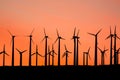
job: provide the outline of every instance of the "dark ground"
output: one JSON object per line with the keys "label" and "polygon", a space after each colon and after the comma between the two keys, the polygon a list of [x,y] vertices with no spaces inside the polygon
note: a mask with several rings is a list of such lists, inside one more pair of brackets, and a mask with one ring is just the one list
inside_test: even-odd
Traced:
{"label": "dark ground", "polygon": [[67,79],[74,80],[78,80],[83,79],[81,80],[87,79],[92,80],[90,79],[94,80],[92,79],[99,80],[112,80],[110,79],[114,80],[112,79],[113,77],[114,79],[115,80],[120,80],[118,79],[120,76],[120,65],[115,66],[115,65],[113,66],[96,66],[98,67],[92,66],[76,66],[78,67],[72,66],[63,66],[59,67],[55,66],[56,67],[50,66],[46,67],[42,66],[44,67],[34,67],[36,66],[29,67],[25,66],[27,67],[0,67],[0,80],[4,80],[6,79],[13,80],[13,77],[16,80],[29,80],[29,78],[35,80],[39,78],[39,80],[59,80],[57,79],[65,80],[69,80]]}

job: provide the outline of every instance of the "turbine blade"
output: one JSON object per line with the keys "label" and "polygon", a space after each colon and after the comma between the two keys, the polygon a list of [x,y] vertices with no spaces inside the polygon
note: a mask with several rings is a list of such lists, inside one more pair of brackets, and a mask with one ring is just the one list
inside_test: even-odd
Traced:
{"label": "turbine blade", "polygon": [[29,34],[32,35],[33,31],[34,33],[35,28],[33,28],[32,32]]}
{"label": "turbine blade", "polygon": [[5,55],[9,56],[9,54],[5,53]]}
{"label": "turbine blade", "polygon": [[78,39],[78,42],[81,46],[81,43]]}
{"label": "turbine blade", "polygon": [[103,51],[98,47],[96,48],[98,48],[101,53]]}
{"label": "turbine blade", "polygon": [[54,43],[55,44],[57,42],[58,38],[57,38]]}
{"label": "turbine blade", "polygon": [[59,33],[57,29],[56,30],[58,38],[59,37]]}
{"label": "turbine blade", "polygon": [[24,51],[21,52],[23,53],[27,51],[28,50],[24,50]]}
{"label": "turbine blade", "polygon": [[114,34],[116,34],[116,24],[115,27]]}
{"label": "turbine blade", "polygon": [[68,51],[68,53],[73,53],[69,51]]}
{"label": "turbine blade", "polygon": [[109,50],[107,49],[106,49],[105,52]]}
{"label": "turbine blade", "polygon": [[38,53],[39,56],[44,57],[42,55]]}
{"label": "turbine blade", "polygon": [[105,40],[110,38],[111,36],[110,34]]}
{"label": "turbine blade", "polygon": [[30,55],[32,56],[36,54],[37,53],[33,53],[33,54]]}
{"label": "turbine blade", "polygon": [[45,36],[41,41],[42,43],[45,39]]}
{"label": "turbine blade", "polygon": [[8,30],[7,30],[10,35],[13,36],[13,34]]}
{"label": "turbine blade", "polygon": [[5,50],[5,45],[4,43],[3,50],[4,52]]}
{"label": "turbine blade", "polygon": [[62,40],[64,40],[66,39],[61,37]]}
{"label": "turbine blade", "polygon": [[86,54],[88,55],[90,60],[91,60],[90,54]]}
{"label": "turbine blade", "polygon": [[67,48],[65,44],[64,46],[66,51],[67,51]]}
{"label": "turbine blade", "polygon": [[87,34],[94,36],[95,36],[95,34],[89,33]]}
{"label": "turbine blade", "polygon": [[89,47],[88,52],[89,53],[91,47]]}
{"label": "turbine blade", "polygon": [[73,36],[75,36],[76,28],[75,26]]}
{"label": "turbine blade", "polygon": [[4,53],[2,52],[4,51],[0,52],[0,54]]}
{"label": "turbine blade", "polygon": [[16,48],[16,49],[20,54],[21,51]]}
{"label": "turbine blade", "polygon": [[46,37],[46,32],[44,27],[44,34]]}
{"label": "turbine blade", "polygon": [[32,43],[35,44],[34,40],[32,38]]}
{"label": "turbine blade", "polygon": [[116,36],[120,41],[120,39],[116,34]]}
{"label": "turbine blade", "polygon": [[79,29],[77,35],[78,37],[79,34]]}
{"label": "turbine blade", "polygon": [[62,58],[64,58],[66,54],[66,52],[64,52],[64,55],[63,53]]}
{"label": "turbine blade", "polygon": [[96,35],[98,35],[101,31],[103,29],[100,29],[97,33]]}
{"label": "turbine blade", "polygon": [[57,53],[55,51],[54,53],[57,55]]}

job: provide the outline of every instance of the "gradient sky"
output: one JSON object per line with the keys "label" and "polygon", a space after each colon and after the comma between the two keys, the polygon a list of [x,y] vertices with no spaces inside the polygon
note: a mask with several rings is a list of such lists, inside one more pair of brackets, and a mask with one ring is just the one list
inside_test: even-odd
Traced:
{"label": "gradient sky", "polygon": [[[82,62],[82,58],[83,52],[87,50],[90,46],[91,47],[90,56],[91,54],[91,59],[88,64],[93,64],[94,50],[94,37],[91,36],[86,33],[89,32],[95,33],[100,29],[102,28],[102,32],[99,34],[98,41],[99,42],[98,46],[103,49],[104,45],[108,48],[109,48],[109,40],[105,40],[105,39],[109,33],[109,28],[111,25],[113,31],[115,24],[117,27],[117,32],[119,37],[120,35],[120,0],[0,0],[0,38],[1,36],[0,43],[0,51],[2,51],[2,48],[5,43],[8,54],[10,54],[10,57],[6,57],[6,64],[10,66],[11,58],[11,47],[10,43],[11,41],[11,37],[7,30],[10,30],[12,34],[19,35],[15,40],[15,48],[17,48],[21,50],[29,49],[29,39],[28,37],[24,37],[24,35],[29,35],[34,27],[36,29],[33,33],[33,40],[34,40],[32,52],[36,51],[35,50],[35,45],[38,44],[39,46],[39,51],[43,56],[44,54],[44,42],[41,42],[44,36],[43,33],[43,28],[47,29],[46,30],[47,35],[48,34],[50,38],[49,43],[50,47],[57,37],[56,34],[56,29],[58,29],[61,36],[63,36],[66,40],[62,41],[61,46],[61,57],[64,51],[64,44],[66,44],[68,49],[69,50],[73,52],[73,41],[71,38],[72,37],[74,28],[80,29],[80,40],[81,44],[79,47],[79,63],[81,66]],[[23,54],[23,63],[24,65],[28,65],[28,50],[27,52]],[[19,66],[19,55],[17,51],[15,49],[15,64]],[[69,64],[73,64],[73,53],[69,55]],[[109,50],[106,55],[105,63],[108,64],[109,62]],[[38,65],[43,65],[45,59],[41,58],[38,60],[42,62]],[[100,64],[100,53],[98,50],[98,59],[99,59],[98,63]],[[33,56],[32,60],[33,59],[32,63],[34,66],[35,62],[35,56]],[[117,41],[117,48],[120,47],[120,41]],[[0,57],[0,65],[2,65],[2,54]],[[61,64],[64,64],[64,58],[61,58]],[[57,44],[55,44],[55,50],[57,53]],[[55,64],[57,64],[57,55],[56,58]]]}

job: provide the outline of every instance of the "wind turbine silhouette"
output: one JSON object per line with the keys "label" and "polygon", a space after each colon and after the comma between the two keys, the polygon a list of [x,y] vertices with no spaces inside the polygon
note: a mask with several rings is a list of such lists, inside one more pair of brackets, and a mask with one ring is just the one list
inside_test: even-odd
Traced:
{"label": "wind turbine silhouette", "polygon": [[12,66],[14,66],[14,56],[15,58],[14,53],[14,41],[16,40],[14,40],[16,36],[14,35],[8,30],[8,31],[12,38]]}
{"label": "wind turbine silhouette", "polygon": [[77,66],[78,62],[77,64],[77,57],[76,46],[76,42],[77,36],[75,35],[76,31],[76,27],[75,26],[74,31],[72,39],[74,40],[74,61],[73,62],[74,66]]}
{"label": "wind turbine silhouette", "polygon": [[77,35],[79,35],[79,29],[76,37],[77,41],[77,49],[76,60],[77,62],[76,63],[77,67],[79,62],[78,61],[79,54],[78,56],[79,52],[79,42],[80,44],[79,38],[81,38]]}
{"label": "wind turbine silhouette", "polygon": [[60,36],[58,32],[58,30],[56,30],[57,32],[57,36],[59,37],[55,40],[54,45],[58,40],[58,66],[60,66],[60,42],[61,38],[62,40],[66,40]]}
{"label": "wind turbine silhouette", "polygon": [[68,54],[73,52],[68,51],[67,47],[66,46],[67,45],[64,45],[65,47],[65,51],[62,57],[66,57],[65,63],[67,67],[68,64]]}
{"label": "wind turbine silhouette", "polygon": [[17,52],[18,51],[20,55],[20,66],[22,66],[22,57],[23,53],[27,51],[28,50],[20,51],[20,50],[16,48]]}
{"label": "wind turbine silhouette", "polygon": [[117,38],[120,39],[117,35],[116,32],[116,25],[115,27],[114,34],[113,38],[114,36],[114,65],[118,64],[117,63],[116,54],[117,56],[116,51],[116,40]]}
{"label": "wind turbine silhouette", "polygon": [[57,54],[54,49],[54,45],[52,43],[52,49],[51,53],[52,57],[52,66],[54,66],[54,54],[56,54],[57,56]]}
{"label": "wind turbine silhouette", "polygon": [[103,29],[101,29],[95,34],[91,33],[87,33],[93,36],[95,36],[95,51],[94,55],[95,55],[94,61],[94,65],[97,66],[97,51],[98,39],[97,40],[98,35],[101,31]]}
{"label": "wind turbine silhouette", "polygon": [[5,66],[5,55],[9,56],[6,52],[5,48],[5,44],[3,47],[3,51],[1,52],[0,53],[1,54],[3,54],[3,66]]}
{"label": "wind turbine silhouette", "polygon": [[45,66],[47,66],[47,48],[48,44],[47,46],[48,41],[47,41],[49,37],[46,35],[45,28],[44,30],[44,35],[45,35],[42,41],[46,40],[45,41]]}
{"label": "wind turbine silhouette", "polygon": [[108,51],[108,49],[105,49],[105,46],[104,49],[105,50],[103,50],[98,47],[98,48],[101,53],[101,65],[104,65],[104,56],[106,51]]}
{"label": "wind turbine silhouette", "polygon": [[29,45],[29,66],[31,66],[31,59],[32,49],[32,45],[33,39],[32,38],[33,36],[32,35],[35,29],[34,27],[33,29],[29,36],[26,37],[29,37],[30,42]]}
{"label": "wind turbine silhouette", "polygon": [[113,33],[112,35],[111,28],[110,26],[110,35],[105,39],[109,39],[110,37],[110,65],[112,65],[112,54],[113,56],[112,51],[112,43],[113,45],[112,41],[114,41],[112,39],[114,35]]}
{"label": "wind turbine silhouette", "polygon": [[38,49],[38,45],[36,45],[36,52],[31,55],[31,56],[36,55],[36,66],[38,66],[38,56],[45,57],[43,56],[40,54],[39,55]]}
{"label": "wind turbine silhouette", "polygon": [[88,66],[88,56],[91,60],[89,53],[90,51],[90,47],[87,52],[83,52],[83,65],[85,65],[85,54],[86,56],[86,66]]}

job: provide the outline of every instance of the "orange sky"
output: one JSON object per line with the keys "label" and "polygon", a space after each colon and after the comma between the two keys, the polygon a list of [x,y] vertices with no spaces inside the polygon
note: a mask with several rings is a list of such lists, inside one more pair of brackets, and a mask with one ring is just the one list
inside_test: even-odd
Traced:
{"label": "orange sky", "polygon": [[[99,34],[98,41],[99,42],[98,47],[103,48],[104,44],[108,49],[109,47],[109,40],[105,40],[106,37],[109,33],[109,28],[111,24],[113,30],[115,24],[117,27],[117,32],[119,37],[120,35],[120,31],[119,33],[120,27],[120,1],[118,0],[0,0],[0,38],[1,36],[0,43],[0,51],[2,51],[3,44],[6,44],[6,48],[9,55],[10,53],[10,57],[6,57],[6,65],[10,65],[11,59],[11,44],[10,46],[11,37],[9,33],[8,34],[7,29],[11,31],[11,33],[21,36],[15,38],[15,48],[17,48],[21,50],[29,49],[29,38],[23,36],[30,34],[33,28],[35,28],[35,30],[33,33],[33,38],[34,42],[32,52],[36,51],[35,50],[35,45],[38,44],[39,46],[39,52],[44,55],[44,42],[41,42],[44,36],[43,33],[43,28],[45,28],[47,33],[51,39],[49,41],[49,45],[51,45],[55,40],[57,36],[56,35],[56,29],[58,29],[61,36],[63,36],[66,40],[61,42],[61,55],[63,54],[64,50],[64,44],[66,44],[68,49],[69,50],[73,52],[73,41],[71,38],[73,34],[73,31],[74,27],[81,30],[80,31],[80,40],[81,44],[79,47],[79,63],[81,66],[82,62],[82,55],[84,51],[86,51],[91,45],[91,49],[90,53],[92,60],[89,61],[89,64],[93,65],[93,60],[94,54],[93,56],[94,46],[94,37],[91,36],[87,34],[87,32],[91,32],[96,33],[99,29],[103,28],[102,32]],[[27,52],[23,54],[23,63],[24,65],[28,65],[28,58],[27,60],[28,54],[28,50]],[[17,51],[15,49],[15,64],[19,66],[19,55]],[[69,64],[73,64],[73,53],[69,55]],[[110,63],[109,62],[109,50],[108,52],[105,61],[106,64]],[[42,62],[38,65],[43,65],[45,59],[41,58],[38,60]],[[33,66],[35,63],[35,56],[33,56],[32,61]],[[100,53],[98,50],[98,56],[99,60],[98,62],[100,65]],[[61,58],[61,64],[65,64],[64,58]],[[2,54],[0,57],[0,65],[2,65]],[[120,41],[117,41],[117,47],[119,47],[120,43]],[[57,53],[57,44],[55,44],[56,49],[55,50]],[[57,64],[57,57],[56,55],[56,60],[55,64]]]}

